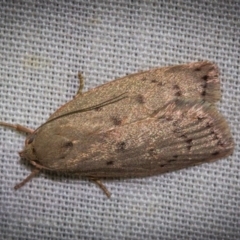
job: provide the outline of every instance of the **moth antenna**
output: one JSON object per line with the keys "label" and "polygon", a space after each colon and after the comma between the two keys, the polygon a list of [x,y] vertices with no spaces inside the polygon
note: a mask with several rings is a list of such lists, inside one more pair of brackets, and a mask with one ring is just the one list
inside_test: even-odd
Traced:
{"label": "moth antenna", "polygon": [[3,126],[15,129],[17,131],[26,133],[30,133],[30,134],[34,132],[35,131],[31,129],[21,125],[17,124],[13,124],[4,122],[0,122],[0,125]]}
{"label": "moth antenna", "polygon": [[109,105],[122,100],[128,97],[126,94],[128,93],[126,91],[118,96],[108,100],[96,105],[89,107],[81,109],[67,113],[64,114],[56,117],[52,119],[51,119],[40,126],[34,131],[36,131],[41,127],[47,124],[60,118],[66,117],[67,116],[72,115],[77,113],[90,111],[101,107]]}

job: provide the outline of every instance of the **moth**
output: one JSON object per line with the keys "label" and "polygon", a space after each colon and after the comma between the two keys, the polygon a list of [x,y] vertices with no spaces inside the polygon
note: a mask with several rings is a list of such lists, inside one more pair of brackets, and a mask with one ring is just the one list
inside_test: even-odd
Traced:
{"label": "moth", "polygon": [[20,183],[16,185],[15,189],[21,188],[24,184],[43,170],[78,175],[96,182],[109,197],[110,193],[100,180],[104,178],[119,178],[142,177],[164,173],[212,161],[226,157],[233,152],[234,144],[228,124],[222,115],[217,109],[215,103],[221,98],[218,68],[215,64],[206,61],[153,69],[123,77],[83,93],[83,78],[79,74],[80,84],[79,91],[75,97],[52,114],[48,120],[34,131],[20,125],[0,122],[0,125],[10,127],[27,134],[24,149],[19,153],[20,157],[30,162],[33,167],[32,173]]}

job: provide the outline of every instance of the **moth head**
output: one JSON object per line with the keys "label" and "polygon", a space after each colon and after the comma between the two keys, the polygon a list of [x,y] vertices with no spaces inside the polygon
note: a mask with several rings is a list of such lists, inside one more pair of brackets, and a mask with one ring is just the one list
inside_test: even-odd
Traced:
{"label": "moth head", "polygon": [[25,146],[23,150],[19,154],[21,158],[25,159],[33,165],[39,169],[57,170],[63,167],[66,158],[71,151],[73,147],[73,143],[69,138],[65,137],[60,134],[55,134],[45,131],[37,131],[27,137],[25,141]]}
{"label": "moth head", "polygon": [[33,142],[35,138],[35,133],[28,135],[25,141],[25,146],[23,150],[19,152],[19,154],[22,159],[26,159],[28,161],[32,163],[33,162],[37,160],[37,158],[34,146],[33,147]]}

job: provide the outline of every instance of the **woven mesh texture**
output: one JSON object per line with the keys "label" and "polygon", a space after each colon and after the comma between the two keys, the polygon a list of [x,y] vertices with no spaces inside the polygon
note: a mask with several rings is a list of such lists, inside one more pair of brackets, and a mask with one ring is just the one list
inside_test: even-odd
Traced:
{"label": "woven mesh texture", "polygon": [[221,71],[221,87],[223,95],[218,107],[229,122],[236,144],[234,154],[226,159],[192,168],[154,177],[108,181],[104,182],[113,195],[109,200],[96,185],[83,179],[73,179],[50,174],[42,174],[16,192],[12,187],[29,174],[30,168],[20,161],[18,151],[23,148],[25,137],[19,133],[0,126],[0,239],[163,239],[240,239],[240,155],[239,151],[240,133],[240,79],[240,1],[208,1],[176,1],[127,1],[122,0],[106,1],[59,1],[55,0],[47,1],[15,1],[1,0],[0,7],[0,121],[22,124],[34,129],[46,121],[49,115],[74,96],[78,88],[77,71],[83,71],[85,79],[85,91],[106,82],[125,75],[154,67],[204,60],[209,60],[217,63]]}

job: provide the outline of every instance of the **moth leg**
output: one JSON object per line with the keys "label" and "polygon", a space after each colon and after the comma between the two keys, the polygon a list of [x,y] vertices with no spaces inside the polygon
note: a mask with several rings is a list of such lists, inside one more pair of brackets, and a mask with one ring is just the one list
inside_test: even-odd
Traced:
{"label": "moth leg", "polygon": [[98,179],[90,178],[91,182],[92,181],[99,186],[106,195],[109,199],[111,195],[111,194],[108,190],[106,186]]}
{"label": "moth leg", "polygon": [[21,125],[17,124],[12,124],[4,122],[0,122],[0,125],[3,126],[15,129],[17,131],[27,133],[32,133],[35,131],[31,129]]}
{"label": "moth leg", "polygon": [[14,189],[17,190],[23,186],[33,178],[37,175],[39,174],[40,170],[41,169],[35,169],[37,168],[33,169],[29,176],[28,176],[18,184],[16,185],[15,185]]}
{"label": "moth leg", "polygon": [[77,93],[75,97],[81,95],[82,95],[82,91],[84,86],[84,78],[81,72],[78,73],[79,84],[79,88]]}

